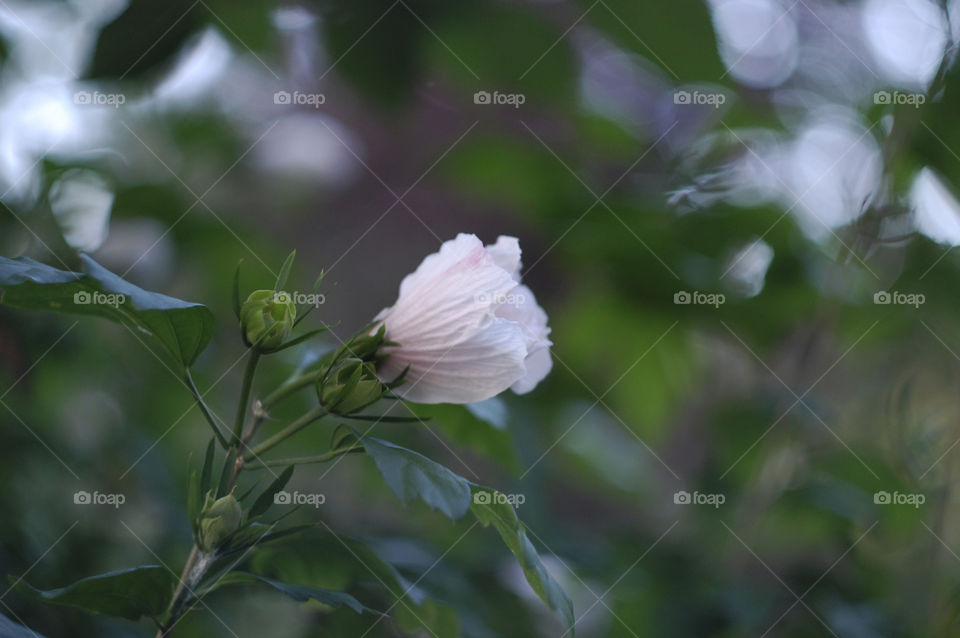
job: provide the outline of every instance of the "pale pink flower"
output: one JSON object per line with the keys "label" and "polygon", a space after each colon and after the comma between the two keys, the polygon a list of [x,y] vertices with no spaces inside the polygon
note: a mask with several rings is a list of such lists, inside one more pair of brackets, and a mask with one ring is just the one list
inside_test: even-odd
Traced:
{"label": "pale pink flower", "polygon": [[417,269],[403,279],[396,303],[379,314],[375,321],[386,326],[386,338],[399,344],[383,349],[388,356],[377,371],[383,380],[391,381],[409,367],[404,383],[395,389],[396,394],[410,401],[421,403],[469,403],[488,399],[510,388],[519,395],[530,391],[552,370],[548,319],[529,288],[520,283],[521,252],[517,238],[501,236],[496,243],[485,247],[474,234],[459,234],[455,239],[444,242],[439,251],[426,257]]}

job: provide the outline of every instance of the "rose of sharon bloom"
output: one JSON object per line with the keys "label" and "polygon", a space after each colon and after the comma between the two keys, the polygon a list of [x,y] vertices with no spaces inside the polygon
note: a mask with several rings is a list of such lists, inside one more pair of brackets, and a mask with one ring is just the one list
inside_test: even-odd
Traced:
{"label": "rose of sharon bloom", "polygon": [[443,243],[439,251],[426,257],[417,269],[403,279],[396,304],[378,314],[376,321],[385,325],[386,338],[400,345],[384,348],[387,358],[377,371],[382,380],[391,382],[409,366],[405,381],[393,391],[404,398],[417,403],[469,403],[488,399],[510,388],[519,395],[530,391],[552,370],[548,319],[529,288],[520,283],[521,252],[517,238],[501,236],[494,245],[485,246],[474,234],[459,234],[456,238]]}

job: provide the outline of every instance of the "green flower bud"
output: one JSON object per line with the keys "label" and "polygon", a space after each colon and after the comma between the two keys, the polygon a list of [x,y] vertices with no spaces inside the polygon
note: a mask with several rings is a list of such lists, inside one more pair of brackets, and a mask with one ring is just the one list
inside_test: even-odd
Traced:
{"label": "green flower bud", "polygon": [[204,553],[210,553],[219,547],[227,538],[241,527],[243,522],[243,511],[239,503],[232,493],[217,500],[208,495],[199,517],[197,544]]}
{"label": "green flower bud", "polygon": [[373,363],[354,358],[347,358],[339,361],[328,373],[318,389],[320,402],[328,411],[335,414],[347,415],[358,411],[380,399],[384,393],[385,388],[377,376]]}
{"label": "green flower bud", "polygon": [[241,324],[245,342],[249,347],[254,345],[263,352],[268,352],[281,346],[292,330],[296,314],[296,307],[288,293],[269,290],[257,290],[250,294],[241,309]]}

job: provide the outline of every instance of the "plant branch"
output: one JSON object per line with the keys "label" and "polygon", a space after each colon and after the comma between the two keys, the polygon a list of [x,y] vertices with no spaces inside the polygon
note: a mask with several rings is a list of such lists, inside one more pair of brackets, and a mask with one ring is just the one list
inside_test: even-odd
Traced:
{"label": "plant branch", "polygon": [[316,406],[282,430],[278,432],[255,447],[243,457],[244,461],[251,461],[304,428],[327,414],[326,410],[321,406]]}
{"label": "plant branch", "polygon": [[229,445],[228,441],[221,431],[212,413],[206,404],[193,379],[188,367],[185,373],[185,381],[200,409],[222,447],[226,449]]}
{"label": "plant branch", "polygon": [[166,621],[160,626],[155,638],[166,638],[179,618],[180,613],[178,613],[187,583],[200,555],[199,548],[194,544],[180,576],[178,584],[171,598],[170,604],[168,608]]}
{"label": "plant branch", "polygon": [[356,451],[360,451],[364,449],[361,443],[347,448],[336,450],[332,450],[320,455],[270,460],[258,462],[253,462],[245,465],[245,469],[254,470],[265,469],[269,467],[297,465],[319,463],[327,462],[341,455]]}
{"label": "plant branch", "polygon": [[243,425],[249,405],[250,394],[255,373],[260,358],[260,354],[256,348],[252,348],[245,369],[240,399],[234,424],[233,437],[233,443],[238,445],[241,439]]}
{"label": "plant branch", "polygon": [[268,411],[278,402],[300,390],[313,384],[322,376],[323,370],[318,370],[307,373],[294,376],[271,393],[261,401],[263,408]]}

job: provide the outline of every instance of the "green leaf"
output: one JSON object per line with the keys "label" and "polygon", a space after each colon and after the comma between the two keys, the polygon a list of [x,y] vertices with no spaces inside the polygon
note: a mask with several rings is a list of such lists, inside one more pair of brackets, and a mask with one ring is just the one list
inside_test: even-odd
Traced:
{"label": "green leaf", "polygon": [[215,450],[215,440],[211,439],[207,447],[204,460],[199,487],[200,491],[201,501],[203,496],[210,490],[213,467],[213,458]]}
{"label": "green leaf", "polygon": [[216,494],[217,498],[225,496],[228,493],[230,484],[231,484],[236,462],[237,454],[237,447],[231,447],[224,462],[221,473]]}
{"label": "green leaf", "polygon": [[253,570],[263,575],[288,582],[292,581],[316,587],[344,590],[354,587],[377,590],[382,588],[388,596],[390,613],[394,621],[407,633],[414,633],[415,628],[426,630],[416,634],[440,638],[453,638],[458,635],[456,619],[450,610],[427,599],[422,589],[402,576],[394,566],[384,561],[372,548],[354,539],[315,527],[255,553],[251,560]]}
{"label": "green leaf", "polygon": [[[0,302],[8,306],[31,310],[44,310],[64,313],[100,316],[132,327],[154,339],[175,362],[184,367],[189,367],[208,344],[213,334],[215,321],[212,313],[203,305],[187,302],[139,288],[105,269],[87,255],[81,255],[84,273],[60,270],[25,257],[14,259],[0,257]],[[98,296],[107,303],[92,303]]]}
{"label": "green leaf", "polygon": [[46,602],[80,608],[92,613],[135,620],[145,616],[156,620],[165,612],[170,602],[177,579],[167,568],[155,565],[148,565],[103,574],[82,579],[64,588],[42,591],[31,586],[24,581],[10,578],[13,587],[23,594]]}
{"label": "green leaf", "polygon": [[255,482],[257,483],[252,484],[248,489],[236,497],[239,502],[244,503],[248,499],[255,489],[259,486],[259,482]]}
{"label": "green leaf", "polygon": [[386,615],[362,604],[355,598],[347,593],[300,585],[286,583],[248,572],[233,572],[224,576],[215,588],[236,584],[263,583],[299,602],[306,602],[310,600],[316,600],[335,609],[345,605],[358,613],[368,612],[380,615]]}
{"label": "green leaf", "polygon": [[424,420],[430,419],[431,424],[435,424],[435,429],[459,445],[480,453],[510,469],[520,471],[516,448],[513,442],[512,433],[507,426],[508,417],[505,404],[499,398],[478,403],[465,405],[444,404],[424,405],[414,405],[403,403],[403,407]]}
{"label": "green leaf", "polygon": [[419,498],[432,508],[440,511],[451,519],[458,519],[465,515],[470,506],[471,498],[470,486],[467,480],[439,464],[418,453],[386,441],[365,436],[361,441],[366,451],[373,459],[378,469],[392,491],[404,502],[410,502]]}
{"label": "green leaf", "polygon": [[231,300],[234,313],[237,319],[240,320],[241,316],[242,302],[240,290],[240,266],[242,263],[242,259],[237,265],[234,275]]}
{"label": "green leaf", "polygon": [[4,615],[0,613],[0,638],[45,638],[42,635],[28,628],[18,624],[12,621]]}
{"label": "green leaf", "polygon": [[295,468],[291,465],[284,469],[281,473],[267,488],[257,499],[249,511],[249,520],[257,517],[266,512],[274,502],[276,493],[282,491],[292,476]]}
{"label": "green leaf", "polygon": [[[260,548],[271,542],[293,535],[314,527],[310,524],[299,525],[274,531],[278,521],[269,523],[255,522],[249,524],[232,535],[225,546],[221,547],[219,553],[221,557],[229,557],[230,564],[235,566],[235,559],[231,555],[251,547],[255,545]],[[215,568],[211,568],[211,572],[215,572]]]}
{"label": "green leaf", "polygon": [[204,492],[201,492],[200,485],[200,481],[196,469],[192,469],[190,475],[188,488],[187,511],[189,520],[196,534],[197,529],[196,525]]}
{"label": "green leaf", "polygon": [[535,548],[526,536],[525,529],[512,506],[504,500],[498,499],[496,490],[478,485],[472,484],[472,502],[470,509],[480,523],[486,527],[492,524],[497,530],[507,546],[516,558],[520,565],[530,586],[545,603],[559,614],[569,631],[569,635],[573,637],[575,620],[572,604],[565,592],[545,568]]}
{"label": "green leaf", "polygon": [[288,341],[271,352],[279,352],[295,346],[317,335],[327,331],[327,327],[312,330]]}
{"label": "green leaf", "polygon": [[283,291],[285,287],[296,256],[296,250],[293,250],[286,258],[281,267],[274,289],[276,291]]}

